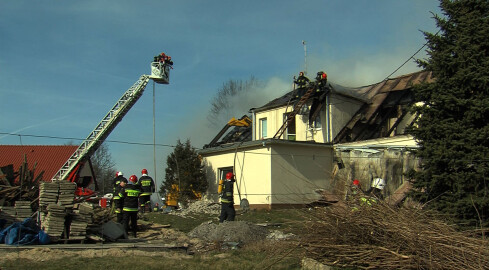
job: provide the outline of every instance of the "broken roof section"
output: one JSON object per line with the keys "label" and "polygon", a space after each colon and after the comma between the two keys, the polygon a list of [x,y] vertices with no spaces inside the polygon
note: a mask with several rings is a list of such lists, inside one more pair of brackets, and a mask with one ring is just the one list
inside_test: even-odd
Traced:
{"label": "broken roof section", "polygon": [[[339,143],[384,137],[392,133],[392,130],[383,130],[386,121],[394,117],[399,120],[390,128],[394,129],[404,117],[407,113],[406,105],[411,104],[413,99],[411,91],[404,91],[411,89],[414,85],[426,82],[433,82],[432,73],[425,70],[413,73],[404,75],[394,78],[388,79],[378,83],[366,86],[358,87],[347,87],[332,83],[328,83],[331,93],[343,96],[360,101],[364,104],[334,139],[334,143]],[[228,143],[252,141],[252,125],[246,126],[234,127],[230,129],[229,122],[212,142],[203,147],[208,148]],[[284,106],[293,106],[296,99],[296,94],[297,90],[293,90],[271,101],[260,107],[251,109],[252,111],[257,112],[273,109]],[[325,98],[318,96],[311,96],[311,99]],[[324,99],[320,101],[324,103]]]}
{"label": "broken roof section", "polygon": [[240,142],[251,141],[252,139],[252,121],[249,116],[244,115],[239,119],[232,118],[216,136],[211,142],[203,147],[204,148],[216,147],[217,146],[228,143]]}
{"label": "broken roof section", "polygon": [[[285,94],[284,95],[273,100],[260,107],[251,109],[256,112],[258,112],[276,108],[289,105],[292,106],[294,101],[298,98],[296,98],[297,88]],[[329,90],[333,93],[344,96],[364,102],[369,102],[369,101],[362,92],[357,91],[362,88],[345,87],[338,84],[328,82]],[[311,96],[311,99],[315,97],[316,96]]]}
{"label": "broken roof section", "polygon": [[[339,133],[335,138],[334,143],[338,143],[372,139],[390,136],[401,122],[408,114],[407,107],[413,103],[413,94],[411,90],[413,86],[422,83],[434,81],[431,71],[420,71],[413,73],[404,75],[394,78],[388,79],[378,83],[358,88],[358,93],[368,99],[368,103],[364,104]],[[386,131],[387,122],[393,119],[397,119],[391,124],[390,128]]]}

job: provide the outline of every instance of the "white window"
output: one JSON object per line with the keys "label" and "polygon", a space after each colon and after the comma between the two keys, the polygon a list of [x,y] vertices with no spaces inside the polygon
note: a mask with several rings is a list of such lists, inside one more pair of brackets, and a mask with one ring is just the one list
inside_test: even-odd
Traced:
{"label": "white window", "polygon": [[261,118],[259,121],[259,127],[260,139],[268,138],[267,137],[267,118]]}
{"label": "white window", "polygon": [[[288,140],[296,141],[296,120],[294,115],[289,123],[287,127],[286,138]],[[286,121],[288,116],[291,113],[286,113],[283,115],[284,121]]]}
{"label": "white window", "polygon": [[322,128],[321,119],[320,115],[318,115],[313,122],[313,127],[316,129],[320,129]]}

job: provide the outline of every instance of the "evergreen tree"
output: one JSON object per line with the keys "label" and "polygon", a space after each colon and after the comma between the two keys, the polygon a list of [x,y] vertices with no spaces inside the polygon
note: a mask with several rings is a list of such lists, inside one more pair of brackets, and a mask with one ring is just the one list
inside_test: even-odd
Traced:
{"label": "evergreen tree", "polygon": [[434,15],[440,33],[435,34],[424,32],[427,42],[429,59],[417,61],[420,66],[432,72],[435,82],[423,84],[414,88],[416,104],[412,109],[420,116],[410,131],[421,146],[416,153],[422,163],[422,170],[413,174],[413,183],[414,189],[411,195],[428,206],[438,210],[460,225],[466,227],[489,226],[489,54],[489,0],[440,0],[440,6],[444,16]]}
{"label": "evergreen tree", "polygon": [[172,191],[172,185],[178,185],[179,189],[179,201],[184,202],[190,199],[196,199],[196,194],[193,192],[199,193],[203,193],[207,191],[208,183],[205,174],[202,169],[201,161],[195,149],[191,145],[190,141],[188,139],[184,144],[178,139],[175,149],[167,158],[167,167],[165,171],[165,181],[161,186],[159,192],[162,197],[164,197],[166,193]]}

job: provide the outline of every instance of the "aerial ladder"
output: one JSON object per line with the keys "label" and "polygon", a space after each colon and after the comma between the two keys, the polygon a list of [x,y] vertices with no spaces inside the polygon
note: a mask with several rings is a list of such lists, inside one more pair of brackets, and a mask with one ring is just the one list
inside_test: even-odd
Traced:
{"label": "aerial ladder", "polygon": [[288,126],[299,112],[312,94],[316,88],[313,84],[312,86],[309,87],[309,88],[294,107],[293,111],[287,115],[287,117],[283,124],[276,133],[273,138],[275,139],[279,139],[287,128]]}
{"label": "aerial ladder", "polygon": [[151,62],[151,75],[141,75],[134,85],[129,88],[115,104],[95,128],[70,157],[53,177],[52,181],[68,180],[72,182],[76,182],[78,172],[82,166],[104,141],[142,95],[150,79],[159,84],[169,84],[169,78],[171,65],[160,62]]}

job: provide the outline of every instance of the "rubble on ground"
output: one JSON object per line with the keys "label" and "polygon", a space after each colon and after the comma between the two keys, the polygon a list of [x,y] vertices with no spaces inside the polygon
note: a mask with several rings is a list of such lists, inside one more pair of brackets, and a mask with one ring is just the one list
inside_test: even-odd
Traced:
{"label": "rubble on ground", "polygon": [[286,234],[279,230],[272,230],[266,237],[267,239],[274,240],[284,240],[289,239],[295,236],[294,234],[290,233]]}
{"label": "rubble on ground", "polygon": [[247,243],[266,239],[268,232],[266,228],[259,226],[244,221],[240,221],[226,222],[217,224],[210,222],[205,222],[193,229],[188,235],[191,237],[198,238],[205,241],[212,242],[232,242]]}
{"label": "rubble on ground", "polygon": [[220,213],[220,208],[221,208],[219,204],[215,202],[207,200],[199,200],[191,203],[185,208],[183,208],[179,211],[174,211],[170,213],[172,214],[181,216],[185,216],[189,214],[212,214],[219,215]]}

